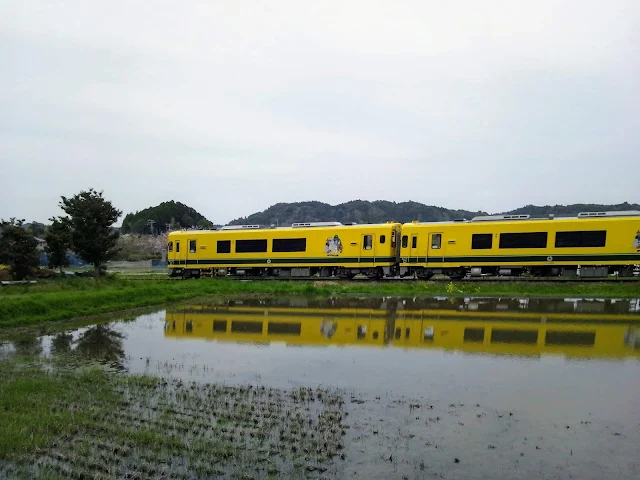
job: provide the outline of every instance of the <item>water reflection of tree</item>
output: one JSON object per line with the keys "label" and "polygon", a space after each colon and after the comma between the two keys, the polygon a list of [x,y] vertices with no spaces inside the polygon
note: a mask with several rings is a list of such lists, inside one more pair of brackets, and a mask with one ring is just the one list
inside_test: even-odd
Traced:
{"label": "water reflection of tree", "polygon": [[122,343],[124,335],[116,331],[108,325],[96,325],[88,328],[78,339],[76,353],[100,360],[107,361],[121,361],[124,357],[124,351]]}
{"label": "water reflection of tree", "polygon": [[51,348],[51,352],[58,355],[63,354],[69,353],[71,350],[71,346],[73,339],[73,335],[69,332],[63,332],[54,336],[52,340]]}
{"label": "water reflection of tree", "polygon": [[22,336],[13,341],[13,345],[15,349],[16,355],[37,356],[42,355],[42,345],[41,338],[35,336]]}

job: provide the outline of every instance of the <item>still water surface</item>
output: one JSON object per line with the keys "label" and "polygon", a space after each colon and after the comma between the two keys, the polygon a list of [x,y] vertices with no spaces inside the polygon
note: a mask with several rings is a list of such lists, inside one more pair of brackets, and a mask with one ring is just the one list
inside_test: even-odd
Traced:
{"label": "still water surface", "polygon": [[218,300],[182,305],[124,321],[86,328],[3,347],[5,353],[36,348],[45,355],[74,351],[119,365],[127,371],[233,384],[257,383],[289,389],[301,386],[340,387],[352,401],[352,427],[349,431],[349,462],[339,476],[402,478],[640,478],[640,300],[529,299],[390,297],[348,297],[316,299],[297,297],[272,299]]}

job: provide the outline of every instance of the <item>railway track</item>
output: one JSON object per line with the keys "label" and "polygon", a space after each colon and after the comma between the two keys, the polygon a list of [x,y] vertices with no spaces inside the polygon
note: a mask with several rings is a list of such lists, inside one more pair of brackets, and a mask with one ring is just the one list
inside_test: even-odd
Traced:
{"label": "railway track", "polygon": [[[503,282],[536,283],[544,282],[549,283],[553,282],[562,283],[600,283],[604,282],[613,283],[636,283],[640,286],[640,277],[604,278],[584,278],[580,279],[572,278],[564,278],[516,277],[467,277],[461,280],[455,282],[472,283],[489,282],[494,283]],[[426,281],[414,278],[397,278],[374,279],[364,278],[344,279],[320,277],[230,277],[237,281],[282,281],[286,282],[297,281],[336,282],[344,283],[355,282],[400,283],[412,283]],[[440,278],[432,278],[427,282],[445,283],[452,282],[447,276]]]}

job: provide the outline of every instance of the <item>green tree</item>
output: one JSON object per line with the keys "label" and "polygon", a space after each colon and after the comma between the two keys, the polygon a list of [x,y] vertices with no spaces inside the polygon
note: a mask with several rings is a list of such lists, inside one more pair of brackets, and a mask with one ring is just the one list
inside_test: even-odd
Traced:
{"label": "green tree", "polygon": [[122,212],[114,207],[111,202],[104,199],[103,194],[91,188],[87,191],[82,191],[71,198],[61,197],[60,206],[68,216],[71,232],[71,244],[73,249],[84,261],[93,265],[97,276],[101,274],[107,261],[111,259],[117,252],[116,245],[119,234],[112,227]]}
{"label": "green tree", "polygon": [[203,230],[207,230],[213,228],[214,224],[210,221],[206,219],[204,219],[197,222],[197,228]]}
{"label": "green tree", "polygon": [[68,266],[68,262],[67,253],[71,246],[71,232],[69,222],[66,218],[53,218],[49,219],[53,222],[48,229],[45,239],[46,243],[45,251],[47,254],[50,268],[59,268],[61,274],[64,267]]}
{"label": "green tree", "polygon": [[18,220],[12,218],[8,221],[0,220],[0,263],[7,264],[10,268],[11,274],[14,279],[20,280],[33,273],[33,269],[39,265],[39,257],[37,251],[37,240],[24,227],[24,220]]}

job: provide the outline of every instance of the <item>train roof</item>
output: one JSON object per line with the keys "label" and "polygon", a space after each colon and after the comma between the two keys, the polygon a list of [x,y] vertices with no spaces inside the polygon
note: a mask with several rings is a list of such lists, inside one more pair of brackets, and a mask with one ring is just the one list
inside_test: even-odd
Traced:
{"label": "train roof", "polygon": [[405,225],[425,225],[448,224],[462,224],[486,222],[509,222],[532,221],[544,221],[555,220],[559,221],[574,220],[609,219],[615,218],[620,219],[632,217],[636,217],[640,218],[640,211],[636,210],[631,210],[627,211],[591,212],[581,212],[576,216],[567,216],[557,217],[552,214],[545,217],[533,217],[529,215],[499,215],[477,216],[470,219],[460,219],[451,221],[433,222],[421,222],[417,221],[405,223]]}
{"label": "train roof", "polygon": [[354,228],[362,228],[364,227],[376,229],[388,228],[394,225],[399,225],[399,222],[390,221],[385,223],[366,224],[331,222],[305,222],[295,223],[290,226],[285,226],[245,225],[228,225],[216,229],[206,230],[177,230],[169,233],[186,233],[198,235],[214,233],[220,233],[258,231],[301,231],[307,232],[321,228],[341,229]]}

